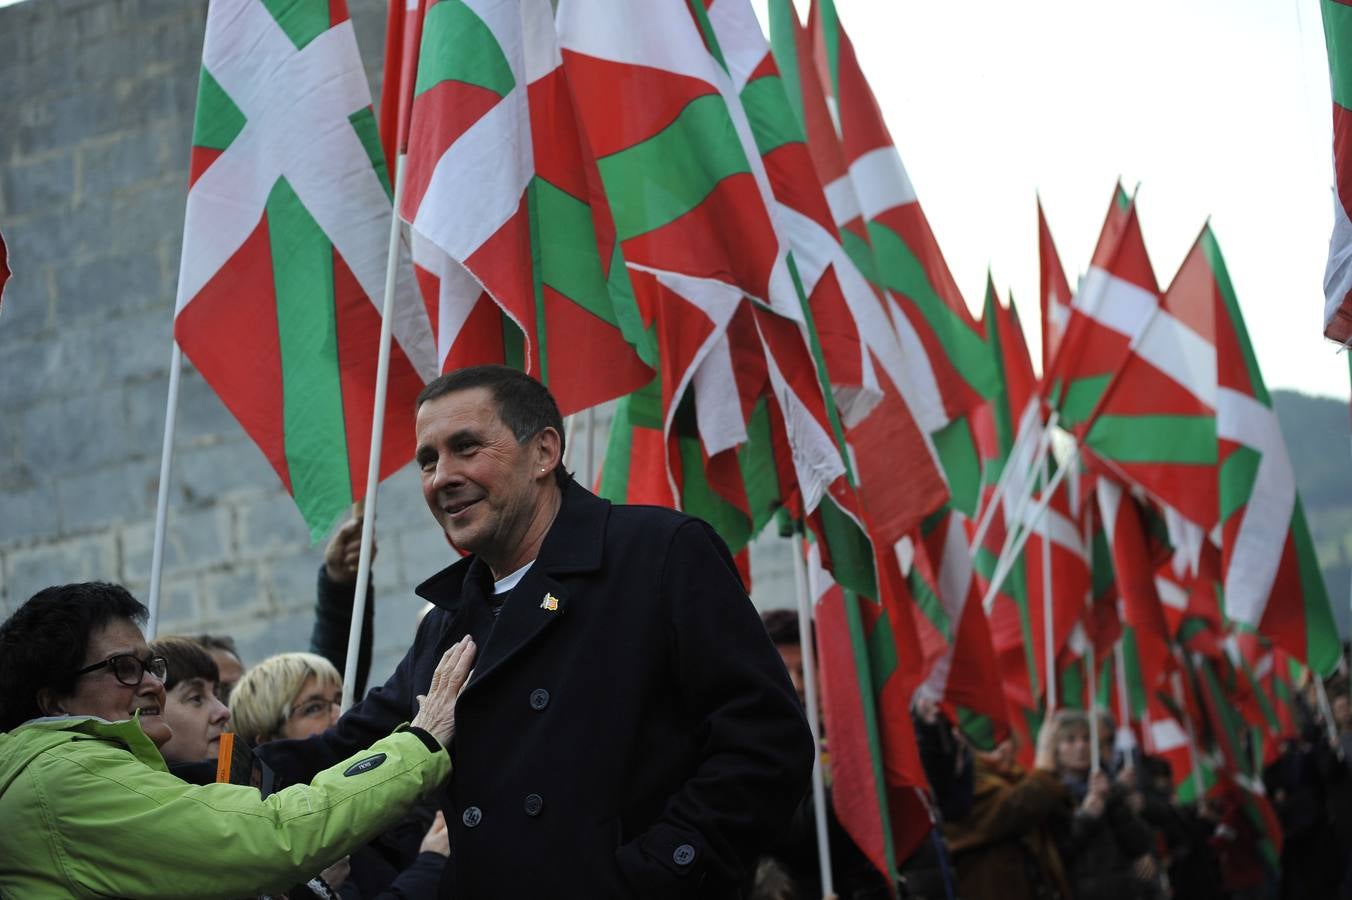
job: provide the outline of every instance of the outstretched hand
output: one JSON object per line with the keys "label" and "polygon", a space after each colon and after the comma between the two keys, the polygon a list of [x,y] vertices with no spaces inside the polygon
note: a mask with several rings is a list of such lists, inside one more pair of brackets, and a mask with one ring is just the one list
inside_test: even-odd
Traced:
{"label": "outstretched hand", "polygon": [[472,639],[467,634],[444,654],[435,671],[427,694],[418,696],[419,709],[411,724],[425,730],[438,740],[443,747],[448,746],[454,733],[454,714],[456,700],[470,676],[477,648]]}

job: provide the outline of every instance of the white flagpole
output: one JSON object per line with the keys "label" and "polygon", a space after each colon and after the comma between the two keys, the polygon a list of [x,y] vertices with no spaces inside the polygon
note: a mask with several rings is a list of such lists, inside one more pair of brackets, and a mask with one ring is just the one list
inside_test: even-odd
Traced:
{"label": "white flagpole", "polygon": [[[1101,770],[1101,763],[1098,703],[1097,699],[1098,673],[1094,636],[1089,632],[1086,653],[1088,666],[1087,705],[1089,716],[1090,747],[1091,757],[1091,773]],[[1093,616],[1093,589],[1092,585],[1093,559],[1092,530],[1088,510],[1082,509],[1083,524],[1082,530],[1091,576],[1090,585],[1085,596],[1085,608],[1086,622]]]}
{"label": "white flagpole", "polygon": [[834,887],[827,828],[827,814],[824,778],[821,762],[820,726],[818,708],[815,656],[815,631],[813,627],[812,609],[808,591],[806,566],[802,539],[794,534],[792,551],[797,599],[800,643],[807,717],[815,749],[812,782],[817,843],[822,883],[822,898],[834,897]]}
{"label": "white flagpole", "polygon": [[[1046,704],[1046,711],[1049,716],[1057,707],[1057,697],[1053,603],[1051,560],[1051,528],[1045,513],[1040,517],[1038,525],[1042,539],[1042,580],[1044,631],[1044,647],[1046,678],[1045,690]],[[1041,461],[1041,477],[1044,485],[1049,484],[1048,456],[1044,454]],[[1049,499],[1052,491],[1048,490],[1046,495]]]}
{"label": "white flagpole", "polygon": [[1316,687],[1317,697],[1321,712],[1326,724],[1329,738],[1334,747],[1338,747],[1338,735],[1336,723],[1322,678],[1312,667],[1309,671]]}
{"label": "white flagpole", "polygon": [[[1130,729],[1130,719],[1131,715],[1129,690],[1127,684],[1125,659],[1123,645],[1123,639],[1120,638],[1114,647],[1115,678],[1120,710],[1120,720],[1116,723],[1119,733],[1124,729]],[[1122,743],[1115,739],[1115,743]]]}
{"label": "white flagpole", "polygon": [[973,553],[979,548],[992,521],[996,509],[1008,487],[1008,481],[1012,473],[1018,466],[1013,463],[1022,455],[1022,446],[1035,433],[1039,436],[1028,472],[1024,473],[1026,490],[1016,502],[1015,521],[1025,506],[1034,481],[1026,476],[1046,452],[1050,437],[1059,417],[1059,413],[1053,409],[1044,428],[1030,429],[1029,424],[1036,420],[1037,416],[1024,416],[1021,422],[1021,430],[1010,452],[1007,463],[1000,476],[990,499],[980,518],[972,540],[969,545]]}
{"label": "white flagpole", "polygon": [[342,702],[344,712],[353,705],[362,631],[364,623],[374,537],[379,479],[392,333],[393,306],[397,280],[400,243],[400,221],[399,212],[405,180],[405,154],[399,153],[397,161],[384,292],[371,442],[365,496],[358,567],[345,665]]}
{"label": "white flagpole", "polygon": [[163,440],[156,509],[156,516],[148,593],[148,605],[147,640],[156,637],[159,621],[164,542],[167,524],[167,517],[174,438],[176,426],[176,412],[182,362],[182,352],[175,339],[171,339],[172,345]]}
{"label": "white flagpole", "polygon": [[589,407],[585,412],[586,439],[585,444],[585,464],[586,480],[584,487],[591,490],[595,481],[595,407]]}

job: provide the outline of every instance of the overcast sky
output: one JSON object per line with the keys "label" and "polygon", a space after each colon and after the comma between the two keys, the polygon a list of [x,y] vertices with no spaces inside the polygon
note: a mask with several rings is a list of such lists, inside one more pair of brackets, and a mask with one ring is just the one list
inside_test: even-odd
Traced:
{"label": "overcast sky", "polygon": [[1139,181],[1139,217],[1159,282],[1166,286],[1209,214],[1269,386],[1348,398],[1347,360],[1322,335],[1322,279],[1332,221],[1331,101],[1318,0],[1038,0],[1017,4],[992,0],[940,3],[837,0],[837,5],[937,238],[970,305],[980,304],[988,265],[1003,296],[1012,289],[1038,359],[1036,195],[1039,191],[1071,285],[1087,264],[1117,176],[1129,189]]}

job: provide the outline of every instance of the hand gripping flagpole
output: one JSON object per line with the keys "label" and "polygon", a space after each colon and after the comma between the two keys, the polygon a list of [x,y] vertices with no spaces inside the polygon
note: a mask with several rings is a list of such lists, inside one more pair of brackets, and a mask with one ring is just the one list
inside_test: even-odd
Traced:
{"label": "hand gripping flagpole", "polygon": [[815,637],[802,538],[796,533],[792,538],[795,582],[797,598],[800,645],[807,717],[814,745],[814,761],[812,775],[815,826],[822,884],[822,897],[827,898],[835,896],[827,828],[827,803],[822,765],[815,657]]}
{"label": "hand gripping flagpole", "polygon": [[182,351],[175,338],[170,340],[172,345],[161,461],[157,496],[156,515],[148,593],[148,605],[147,638],[152,639],[156,636],[159,620],[164,543],[167,524],[167,517],[174,438],[176,426],[176,411],[182,363]]}
{"label": "hand gripping flagpole", "polygon": [[345,712],[353,705],[361,638],[365,616],[377,511],[377,500],[391,348],[393,308],[397,281],[400,241],[400,219],[399,212],[405,180],[405,153],[400,153],[397,160],[385,281],[369,460],[364,503],[359,558],[344,673],[342,707]]}

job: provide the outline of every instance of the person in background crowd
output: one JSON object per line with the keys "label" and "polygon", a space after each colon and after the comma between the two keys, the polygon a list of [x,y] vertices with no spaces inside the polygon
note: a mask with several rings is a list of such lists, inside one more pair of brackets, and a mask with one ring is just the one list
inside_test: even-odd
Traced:
{"label": "person in background crowd", "polygon": [[337,721],[341,706],[342,692],[342,677],[330,661],[313,653],[293,652],[275,655],[248,669],[231,694],[230,709],[234,731],[239,739],[255,746],[277,739],[299,739],[321,733]]}
{"label": "person in background crowd", "polygon": [[191,638],[204,648],[216,663],[219,675],[218,684],[218,696],[221,702],[228,704],[231,692],[243,674],[244,667],[233,637],[208,634],[199,634]]}
{"label": "person in background crowd", "polygon": [[422,584],[417,593],[436,604],[395,673],[320,737],[264,744],[259,753],[283,778],[306,774],[407,717],[441,647],[467,633],[484,647],[475,675],[457,710],[456,774],[441,803],[453,836],[442,894],[464,900],[486,897],[579,896],[598,897],[733,896],[748,884],[758,852],[787,821],[808,788],[814,748],[792,685],[747,596],[730,554],[710,525],[669,509],[611,504],[589,493],[563,471],[563,423],[554,399],[539,382],[507,366],[482,366],[450,372],[429,383],[417,400],[416,456],[428,509],[451,543],[469,554]]}
{"label": "person in background crowd", "polygon": [[[176,774],[190,781],[194,780],[175,770],[175,766],[197,764],[207,761],[212,764],[217,759],[221,735],[229,722],[230,711],[217,695],[219,672],[211,656],[194,639],[178,636],[166,636],[150,643],[152,655],[165,659],[168,672],[165,682],[166,700],[163,715],[172,732],[172,738],[159,749],[165,760]],[[214,765],[209,765],[211,773],[214,777]]]}
{"label": "person in background crowd", "polygon": [[1091,759],[1089,721],[1084,711],[1062,708],[1043,724],[1038,744],[1050,743],[1055,771],[1067,789],[1075,809],[1073,816],[1060,822],[1055,830],[1059,852],[1074,896],[1107,900],[1143,900],[1155,895],[1152,886],[1157,877],[1157,866],[1151,854],[1154,845],[1151,830],[1129,807],[1127,791],[1113,784],[1104,770],[1090,772]]}
{"label": "person in background crowd", "polygon": [[[343,681],[335,666],[322,656],[303,652],[277,654],[248,669],[230,698],[236,738],[256,747],[280,739],[302,739],[323,733],[338,720]],[[350,879],[362,897],[434,896],[450,849],[445,821],[431,803],[417,805],[405,818],[363,848],[353,851],[350,861]]]}
{"label": "person in background crowd", "polygon": [[[356,594],[355,588],[359,558],[362,523],[360,518],[352,517],[343,522],[326,545],[324,559],[318,570],[315,615],[310,641],[310,651],[329,660],[338,672],[345,672],[350,629]],[[375,614],[375,592],[372,584],[368,582],[353,696],[359,699],[365,695],[371,664]],[[375,563],[376,547],[373,539],[371,564]]]}
{"label": "person in background crowd", "polygon": [[1301,736],[1283,742],[1280,755],[1263,773],[1264,786],[1280,822],[1283,835],[1281,859],[1282,899],[1336,896],[1346,865],[1336,826],[1339,811],[1330,807],[1330,799],[1346,797],[1347,768],[1339,758],[1337,747],[1329,742],[1324,721],[1312,720],[1304,725]]}
{"label": "person in background crowd", "polygon": [[34,595],[0,626],[0,732],[0,831],[0,894],[11,897],[234,898],[281,890],[385,830],[422,796],[445,781],[452,763],[444,750],[455,731],[455,704],[473,663],[476,648],[467,638],[444,653],[414,720],[309,782],[262,798],[255,787],[232,784],[191,785],[168,773],[159,749],[174,737],[164,714],[166,661],[153,655],[140,630],[148,610],[119,585],[83,583],[48,588]]}
{"label": "person in background crowd", "polygon": [[1016,748],[1012,737],[1001,741],[992,751],[975,753],[972,810],[964,817],[944,824],[944,832],[958,878],[958,896],[964,900],[1071,900],[1072,896],[1051,831],[1071,815],[1070,794],[1055,772],[1054,752],[1050,742],[1039,741],[1034,770],[1026,771],[1015,761]]}

